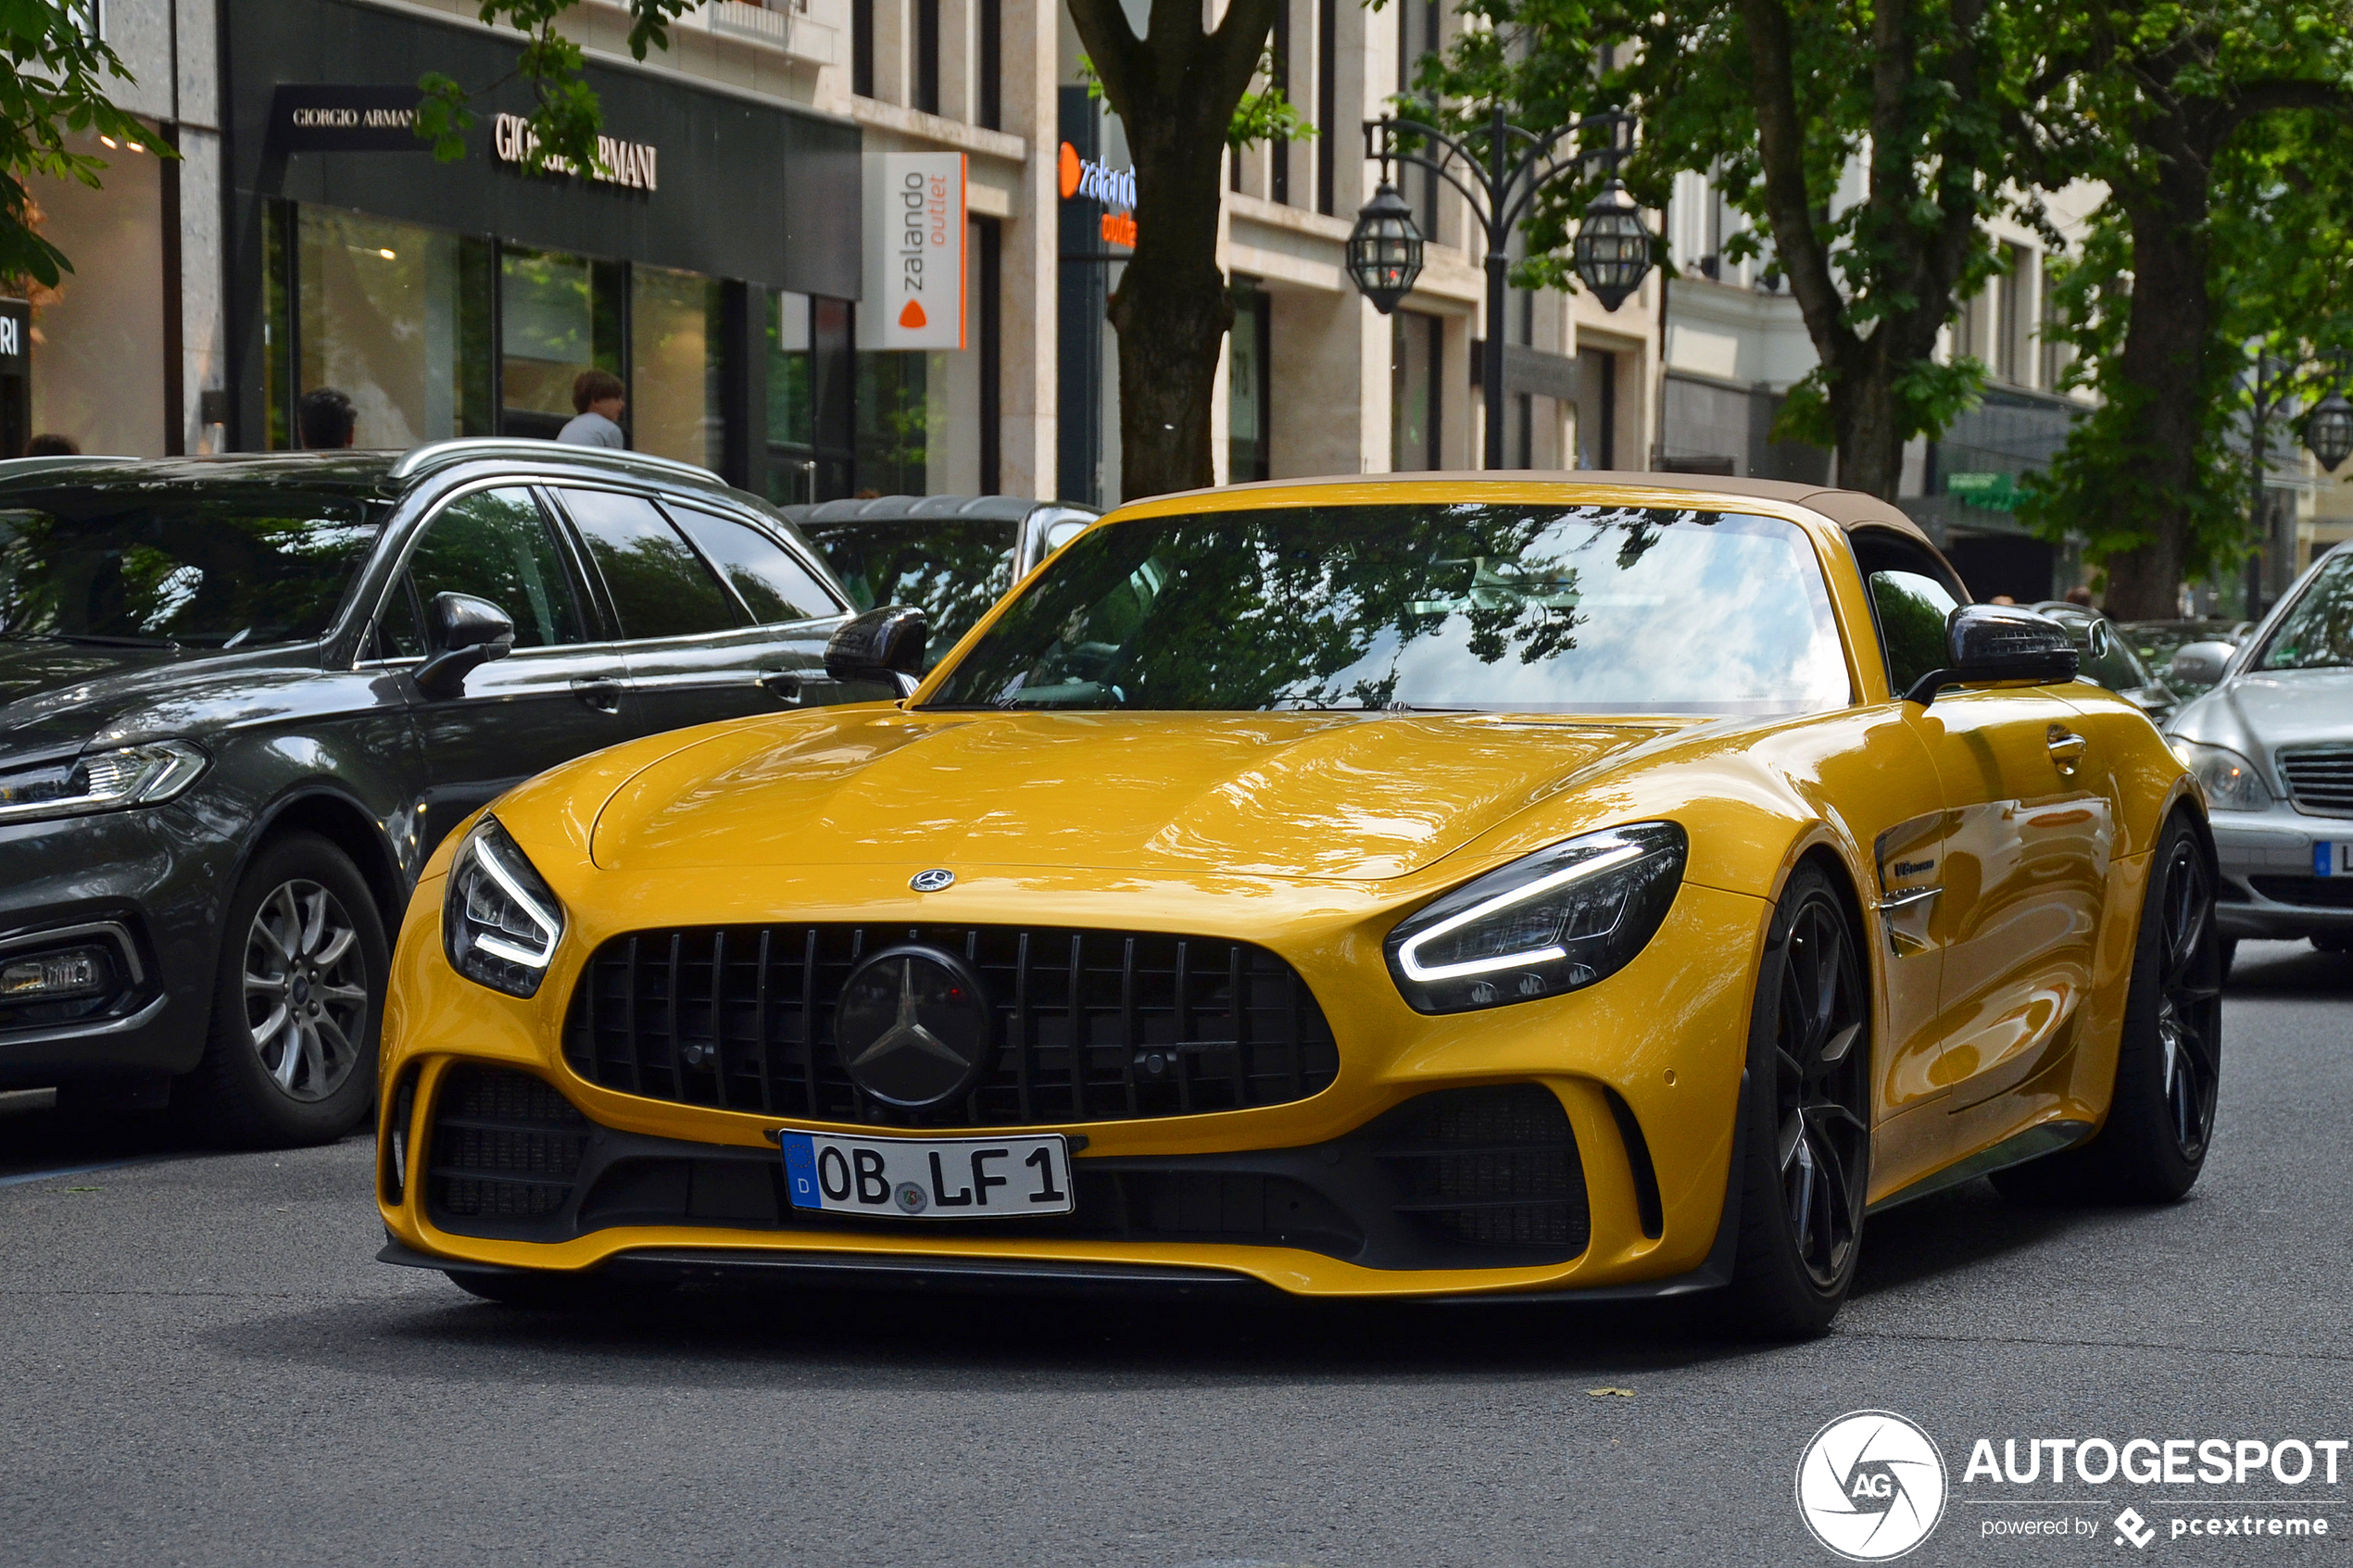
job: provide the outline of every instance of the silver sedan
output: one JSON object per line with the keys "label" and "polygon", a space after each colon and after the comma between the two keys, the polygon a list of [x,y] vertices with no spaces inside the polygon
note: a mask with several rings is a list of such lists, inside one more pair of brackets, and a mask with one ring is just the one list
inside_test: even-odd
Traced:
{"label": "silver sedan", "polygon": [[2182,709],[2166,727],[2171,745],[2207,789],[2223,882],[2216,913],[2226,943],[2241,938],[2309,939],[2323,951],[2353,951],[2353,546],[2342,546],[2314,563],[2259,628],[2235,649],[2220,643],[2191,644],[2176,652],[2173,670],[2190,681],[2220,679],[2212,690]]}

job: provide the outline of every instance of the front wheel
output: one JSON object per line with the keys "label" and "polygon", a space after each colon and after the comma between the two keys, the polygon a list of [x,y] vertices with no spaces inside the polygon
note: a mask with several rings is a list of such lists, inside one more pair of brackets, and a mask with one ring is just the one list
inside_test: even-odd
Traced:
{"label": "front wheel", "polygon": [[1774,916],[1754,1003],[1747,1087],[1742,1107],[1744,1172],[1729,1327],[1741,1333],[1783,1339],[1825,1332],[1851,1287],[1859,1249],[1870,1166],[1869,1012],[1858,943],[1847,905],[1825,872],[1808,864],[1793,873]]}
{"label": "front wheel", "polygon": [[360,1125],[373,1098],[380,1020],[390,962],[384,935],[371,892],[346,854],[314,834],[292,834],[270,841],[255,857],[228,906],[207,1050],[192,1085],[205,1132],[224,1142],[253,1147],[286,1147],[330,1142]]}
{"label": "front wheel", "polygon": [[1995,1185],[2007,1197],[2031,1201],[2171,1202],[2186,1195],[2197,1179],[2209,1147],[2218,1099],[2221,1061],[2221,986],[2226,960],[2215,922],[2213,870],[2191,822],[2178,815],[2168,824],[2154,856],[2141,916],[2109,1113],[2103,1129],[2087,1144],[1994,1175]]}

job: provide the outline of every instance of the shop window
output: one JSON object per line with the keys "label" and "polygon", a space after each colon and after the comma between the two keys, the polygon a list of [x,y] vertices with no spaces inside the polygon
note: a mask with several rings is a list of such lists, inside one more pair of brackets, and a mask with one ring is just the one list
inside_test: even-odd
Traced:
{"label": "shop window", "polygon": [[719,281],[690,273],[639,266],[632,267],[630,419],[635,449],[716,469],[724,463],[725,420],[723,400],[724,287]]}
{"label": "shop window", "polygon": [[769,296],[766,332],[767,354],[766,390],[767,489],[771,499],[783,506],[849,495],[851,479],[849,358],[850,308],[847,302],[781,293]]}
{"label": "shop window", "polygon": [[568,488],[559,492],[566,510],[586,542],[620,620],[622,635],[632,640],[673,637],[728,630],[738,622],[728,595],[702,559],[647,498],[617,492]]}
{"label": "shop window", "polygon": [[[433,520],[410,557],[409,576],[422,603],[445,591],[473,596],[498,606],[514,623],[517,648],[575,644],[583,641],[582,620],[570,576],[530,491],[513,488],[472,492],[451,503]],[[423,651],[411,621],[389,615],[382,622],[392,638],[391,654],[408,656]]]}
{"label": "shop window", "polygon": [[[501,429],[504,433],[552,439],[576,413],[571,395],[575,377],[591,368],[623,375],[623,264],[560,253],[502,245],[499,257],[502,397]],[[635,429],[634,408],[623,423]]]}
{"label": "shop window", "polygon": [[1443,320],[1440,318],[1402,309],[1392,314],[1391,420],[1391,467],[1394,472],[1441,468]]}
{"label": "shop window", "polygon": [[338,389],[352,400],[356,417],[354,445],[365,448],[400,449],[431,441],[490,433],[489,243],[357,212],[305,206],[294,209],[273,293],[273,330],[286,332],[283,355],[272,354],[272,445],[296,445],[291,410],[303,395],[323,388]]}
{"label": "shop window", "polygon": [[[858,354],[857,489],[876,494],[976,494],[982,489],[982,353],[977,332],[968,332],[969,346],[963,350],[862,352]],[[983,269],[967,267],[965,273],[967,324],[986,323],[976,293]]]}
{"label": "shop window", "polygon": [[27,177],[26,188],[39,207],[41,232],[68,254],[74,267],[54,287],[31,286],[29,358],[30,433],[69,435],[83,451],[160,457],[166,450],[162,207],[162,175],[157,157],[150,151],[100,146],[93,135],[68,132],[67,145],[105,158],[107,168],[98,189],[73,181]]}
{"label": "shop window", "polygon": [[692,508],[674,508],[672,515],[696,545],[730,583],[761,624],[820,618],[838,613],[841,607],[798,559],[769,536],[747,522]]}
{"label": "shop window", "polygon": [[1259,481],[1270,478],[1271,414],[1270,374],[1271,301],[1264,291],[1245,282],[1233,289],[1235,311],[1228,345],[1228,479],[1231,483]]}

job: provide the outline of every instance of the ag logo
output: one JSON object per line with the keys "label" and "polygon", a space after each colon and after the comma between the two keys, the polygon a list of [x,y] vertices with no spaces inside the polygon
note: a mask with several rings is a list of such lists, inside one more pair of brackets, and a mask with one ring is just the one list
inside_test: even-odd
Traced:
{"label": "ag logo", "polygon": [[1924,1431],[1907,1419],[1887,1411],[1863,1411],[1839,1417],[1818,1431],[1806,1448],[1796,1474],[1796,1500],[1809,1529],[1826,1548],[1853,1562],[1880,1562],[1900,1557],[1924,1540],[1937,1525],[1945,1501],[1947,1481],[1941,1452]]}

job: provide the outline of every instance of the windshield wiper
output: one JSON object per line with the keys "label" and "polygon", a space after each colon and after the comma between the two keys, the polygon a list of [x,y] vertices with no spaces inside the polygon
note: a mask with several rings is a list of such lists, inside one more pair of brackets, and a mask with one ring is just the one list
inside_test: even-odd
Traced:
{"label": "windshield wiper", "polygon": [[0,640],[19,641],[55,641],[79,646],[157,648],[178,650],[182,645],[172,638],[127,636],[58,632],[31,632],[0,630]]}

